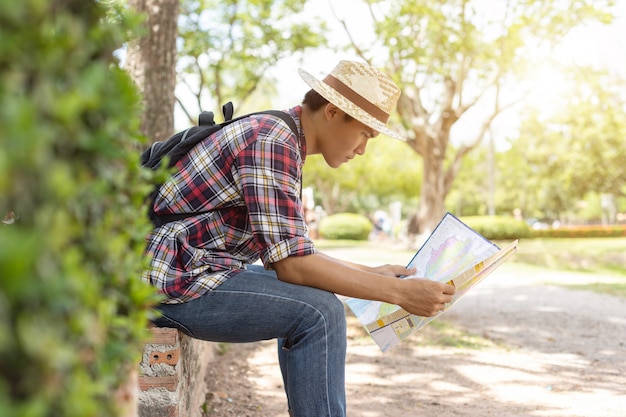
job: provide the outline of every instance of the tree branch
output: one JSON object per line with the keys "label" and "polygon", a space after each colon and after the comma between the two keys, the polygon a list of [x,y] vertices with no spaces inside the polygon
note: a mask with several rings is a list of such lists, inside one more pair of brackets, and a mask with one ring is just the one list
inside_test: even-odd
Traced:
{"label": "tree branch", "polygon": [[178,97],[176,97],[176,101],[179,105],[182,110],[185,114],[187,118],[192,125],[196,122],[195,121],[192,116],[187,109],[184,104],[182,100]]}
{"label": "tree branch", "polygon": [[485,135],[490,128],[495,118],[509,108],[522,101],[528,96],[529,92],[527,92],[516,99],[511,101],[501,107],[499,102],[500,94],[500,87],[498,83],[496,83],[496,95],[493,112],[488,116],[482,124],[481,128],[475,138],[467,144],[463,144],[456,153],[452,162],[446,171],[444,181],[444,185],[446,192],[449,191],[453,181],[457,174],[461,164],[462,158],[479,145],[482,141]]}
{"label": "tree branch", "polygon": [[[336,20],[340,23],[344,30],[344,31],[348,37],[350,43],[356,53],[360,57],[366,62],[371,65],[371,60],[366,57],[365,53],[357,44],[348,28],[347,24],[344,19],[339,18],[339,17],[336,13],[331,1],[329,0],[329,5],[331,9],[333,15]],[[369,5],[370,11],[371,13],[371,5]]]}

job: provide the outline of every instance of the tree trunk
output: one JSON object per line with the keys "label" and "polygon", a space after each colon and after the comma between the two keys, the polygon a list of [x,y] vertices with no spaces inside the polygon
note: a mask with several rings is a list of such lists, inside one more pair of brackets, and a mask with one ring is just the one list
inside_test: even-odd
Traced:
{"label": "tree trunk", "polygon": [[443,215],[445,211],[445,206],[446,192],[444,182],[443,159],[432,152],[430,152],[424,159],[424,174],[420,199],[420,204],[417,215],[417,224],[418,228],[417,232],[420,234],[428,234],[432,232]]}
{"label": "tree trunk", "polygon": [[157,141],[166,139],[174,133],[174,116],[176,73],[176,41],[178,32],[177,25],[179,10],[179,0],[129,0],[129,5],[133,10],[145,14],[146,18],[144,25],[146,32],[142,37],[129,45],[127,53],[125,67],[142,94],[142,101],[144,106],[141,121],[141,132],[152,141]]}

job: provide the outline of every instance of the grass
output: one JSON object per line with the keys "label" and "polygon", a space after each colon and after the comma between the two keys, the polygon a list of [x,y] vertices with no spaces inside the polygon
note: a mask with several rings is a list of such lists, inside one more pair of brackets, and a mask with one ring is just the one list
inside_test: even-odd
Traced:
{"label": "grass", "polygon": [[579,238],[565,238],[561,239],[534,239],[526,240],[520,243],[514,262],[519,264],[537,266],[554,270],[582,272],[594,275],[608,276],[618,278],[613,282],[609,283],[603,282],[584,284],[558,284],[567,288],[589,291],[626,298],[626,238],[595,238],[591,239]]}
{"label": "grass", "polygon": [[590,291],[598,293],[605,294],[626,298],[626,281],[623,283],[603,283],[581,284],[560,284],[564,287],[576,290],[581,290]]}
{"label": "grass", "polygon": [[[613,277],[617,278],[615,283],[599,283],[584,285],[569,285],[559,284],[569,288],[592,291],[626,298],[626,238],[544,238],[540,239],[527,239],[520,241],[517,252],[510,262],[522,267],[529,266],[564,271],[572,271]],[[360,241],[322,241],[316,241],[317,247],[333,256],[355,262],[371,265],[376,265],[392,263],[405,265],[410,261],[415,251],[401,246],[374,242]],[[496,242],[502,247],[509,242]]]}
{"label": "grass", "polygon": [[604,274],[620,275],[626,278],[626,238],[559,238],[547,239],[530,239],[521,241],[514,262],[544,267],[553,269]]}
{"label": "grass", "polygon": [[[410,336],[405,342],[409,342],[413,345],[418,345],[461,349],[478,350],[492,348],[506,348],[506,346],[501,345],[487,338],[472,334],[458,327],[447,321],[444,317],[431,321],[424,327]],[[372,340],[365,329],[351,311],[347,310],[347,318],[349,330],[349,337],[355,344],[371,344]]]}
{"label": "grass", "polygon": [[448,347],[452,348],[477,350],[499,347],[494,341],[477,335],[472,334],[455,326],[444,319],[438,319],[430,322],[427,326],[420,330],[416,340],[420,343],[432,346]]}
{"label": "grass", "polygon": [[[586,284],[557,284],[571,289],[590,291],[626,298],[626,238],[544,238],[540,239],[529,239],[520,241],[517,252],[510,262],[511,268],[528,269],[531,273],[539,268],[564,271],[571,271],[595,275],[612,277],[614,282],[598,282]],[[406,265],[416,252],[398,245],[364,241],[316,241],[316,247],[332,256],[354,262],[370,265],[378,265],[390,263]],[[414,343],[433,346],[473,349],[487,349],[500,346],[486,338],[471,334],[455,326],[443,318],[430,322],[424,329],[413,335]],[[510,242],[495,242],[502,247]]]}

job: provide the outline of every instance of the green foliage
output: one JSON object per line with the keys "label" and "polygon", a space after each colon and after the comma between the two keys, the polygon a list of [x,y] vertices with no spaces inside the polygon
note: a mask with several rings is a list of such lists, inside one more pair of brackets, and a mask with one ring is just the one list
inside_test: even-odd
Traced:
{"label": "green foliage", "polygon": [[626,179],[626,143],[624,139],[626,132],[626,114],[623,95],[625,81],[602,71],[586,68],[568,71],[571,88],[568,92],[568,105],[560,111],[549,114],[536,111],[528,112],[522,124],[519,138],[513,142],[511,149],[504,154],[499,155],[500,189],[508,207],[519,207],[526,217],[535,217],[553,219],[575,218],[593,220],[600,218],[599,197],[595,202],[595,206],[587,204],[583,211],[577,204],[595,194],[605,193],[617,196],[624,195]]}
{"label": "green foliage", "polygon": [[253,1],[215,0],[181,0],[179,27],[180,42],[178,71],[182,82],[196,99],[197,109],[190,109],[186,104],[183,108],[193,124],[199,110],[219,109],[225,102],[232,100],[236,105],[235,110],[244,113],[244,103],[260,86],[269,69],[283,58],[324,44],[325,25],[302,13],[306,0],[257,0]]}
{"label": "green foliage", "polygon": [[308,156],[304,167],[304,187],[311,186],[315,189],[317,198],[327,212],[331,214],[346,211],[370,212],[383,207],[394,201],[401,201],[405,206],[415,202],[411,200],[421,183],[421,170],[422,162],[417,154],[407,151],[406,144],[397,140],[380,136],[368,142],[366,153],[343,165],[336,169],[329,168],[321,155],[314,155]]}
{"label": "green foliage", "polygon": [[373,226],[367,217],[358,214],[350,213],[339,213],[323,218],[320,223],[319,228],[320,237],[324,239],[341,240],[341,239],[350,240],[367,240],[372,230]]}
{"label": "green foliage", "polygon": [[141,343],[147,334],[146,326],[149,308],[156,299],[153,290],[139,280],[145,235],[149,226],[140,206],[149,187],[142,180],[137,155],[129,149],[138,142],[137,95],[125,73],[119,68],[112,53],[122,45],[129,23],[122,9],[109,14],[102,1],[68,0],[63,2],[25,1],[0,3],[0,175],[0,257],[0,409],[4,415],[17,417],[62,416],[118,416],[119,406],[113,394],[139,360]]}
{"label": "green foliage", "polygon": [[[397,115],[408,136],[407,144],[424,158],[418,225],[427,229],[436,224],[445,205],[445,201],[458,172],[460,160],[480,144],[497,115],[525,98],[523,77],[547,59],[554,49],[572,29],[591,22],[610,22],[613,0],[516,0],[496,2],[465,0],[431,1],[411,0],[367,0],[375,35],[371,37],[350,36],[351,48],[363,59],[385,68],[403,90],[402,98],[399,102]],[[456,202],[480,210],[476,201],[463,201],[463,197],[455,196]],[[357,21],[358,26],[370,26],[370,22]],[[463,144],[456,149],[449,149],[454,142]],[[458,136],[459,141],[452,141],[451,136]]]}
{"label": "green foliage", "polygon": [[486,238],[492,240],[509,240],[525,238],[530,236],[531,231],[528,225],[524,222],[516,219],[511,216],[471,216],[460,218],[463,222]]}
{"label": "green foliage", "polygon": [[626,225],[582,225],[578,226],[569,226],[539,230],[532,230],[532,237],[560,238],[581,238],[626,237]]}
{"label": "green foliage", "polygon": [[488,212],[489,168],[489,160],[486,148],[482,147],[464,157],[458,174],[454,182],[446,200],[446,206],[448,210],[462,216],[486,215]]}

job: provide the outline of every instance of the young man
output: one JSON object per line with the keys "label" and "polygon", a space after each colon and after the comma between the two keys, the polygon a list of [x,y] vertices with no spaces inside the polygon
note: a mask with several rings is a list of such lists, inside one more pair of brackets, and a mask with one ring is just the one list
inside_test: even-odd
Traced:
{"label": "young man", "polygon": [[[302,168],[307,155],[321,154],[330,167],[336,167],[365,152],[368,141],[381,133],[401,140],[400,136],[385,125],[401,93],[390,78],[370,66],[357,62],[341,61],[325,79],[320,81],[303,70],[298,73],[311,88],[300,105],[288,110],[300,131],[297,137],[280,117],[256,115],[234,123],[205,139],[176,165],[177,172],[162,188],[155,202],[155,213],[204,213],[182,220],[168,223],[154,230],[149,237],[147,252],[151,259],[151,269],[142,276],[168,298],[158,307],[162,314],[155,322],[158,326],[178,328],[193,337],[209,341],[238,342],[278,339],[278,355],[291,416],[301,417],[346,416],[344,377],[346,345],[345,307],[335,294],[394,303],[412,313],[423,316],[434,316],[452,298],[454,287],[425,279],[402,280],[397,277],[415,272],[398,265],[367,267],[332,258],[317,251],[307,232],[301,198]],[[251,265],[260,259],[263,265]]]}

